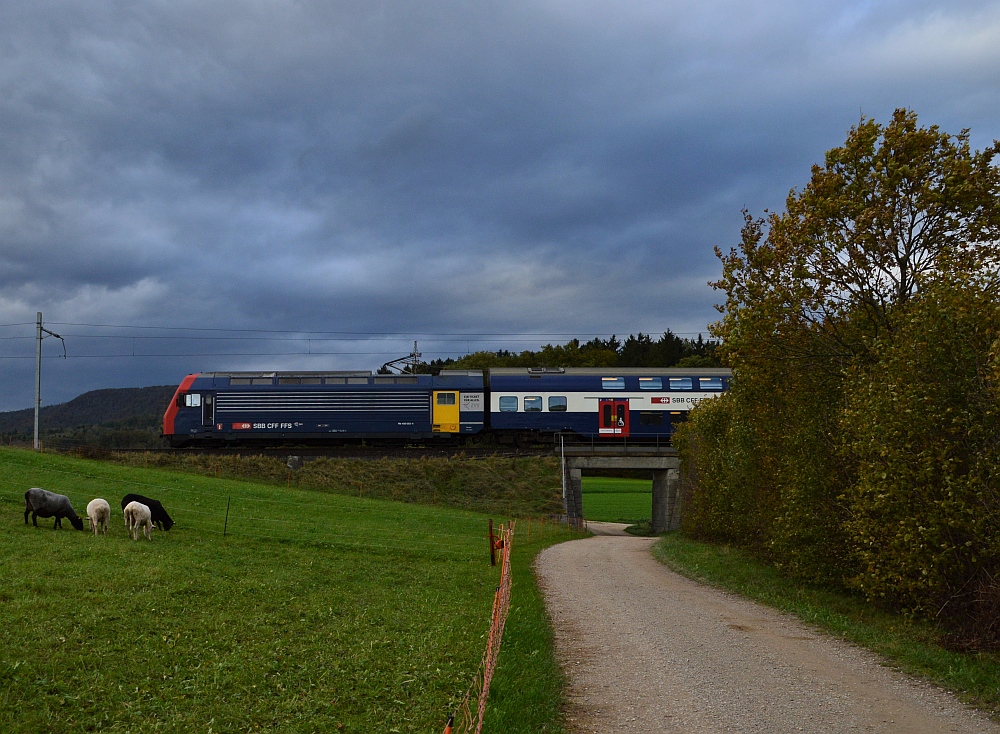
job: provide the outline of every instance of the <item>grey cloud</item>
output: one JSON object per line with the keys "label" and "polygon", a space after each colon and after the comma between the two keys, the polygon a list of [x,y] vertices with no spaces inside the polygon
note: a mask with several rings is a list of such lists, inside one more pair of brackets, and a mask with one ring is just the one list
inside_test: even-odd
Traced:
{"label": "grey cloud", "polygon": [[[790,188],[803,186],[810,167],[864,115],[884,120],[899,105],[951,132],[970,126],[979,147],[998,137],[1000,16],[993,3],[879,0],[812,5],[788,2],[512,2],[494,6],[453,2],[138,2],[87,6],[10,0],[0,10],[0,323],[31,322],[39,309],[52,321],[144,325],[413,334],[438,352],[471,348],[440,336],[462,332],[586,334],[637,331],[703,332],[720,297],[705,284],[719,272],[711,246],[737,243],[742,210],[780,209]],[[316,363],[348,368],[374,368],[411,338],[361,340],[331,356],[193,357],[67,361],[51,369],[62,399],[92,387],[172,381],[195,369]],[[12,389],[0,401],[0,410],[30,405],[30,362],[9,359],[22,342],[0,342],[0,364],[10,368]]]}

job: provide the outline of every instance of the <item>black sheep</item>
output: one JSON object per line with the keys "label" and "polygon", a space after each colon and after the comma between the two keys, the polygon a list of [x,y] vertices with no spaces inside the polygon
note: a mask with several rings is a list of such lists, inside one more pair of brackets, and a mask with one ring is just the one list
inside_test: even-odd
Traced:
{"label": "black sheep", "polygon": [[83,521],[75,512],[68,497],[39,488],[31,488],[25,492],[26,508],[24,512],[24,522],[28,525],[28,514],[32,514],[32,522],[37,528],[37,517],[40,516],[44,518],[55,517],[53,529],[62,528],[61,521],[63,517],[68,518],[75,529],[83,531]]}
{"label": "black sheep", "polygon": [[121,500],[121,506],[123,511],[128,504],[134,501],[147,506],[150,509],[152,522],[160,529],[168,531],[174,525],[174,521],[170,517],[160,502],[141,495],[129,493]]}

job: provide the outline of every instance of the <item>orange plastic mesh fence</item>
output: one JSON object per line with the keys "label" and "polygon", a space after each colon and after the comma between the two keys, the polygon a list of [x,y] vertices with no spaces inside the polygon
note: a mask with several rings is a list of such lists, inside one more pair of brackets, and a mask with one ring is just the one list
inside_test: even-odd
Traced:
{"label": "orange plastic mesh fence", "polygon": [[[454,734],[480,734],[482,729],[489,689],[496,666],[510,604],[511,581],[510,554],[515,521],[511,521],[508,527],[501,525],[497,538],[497,545],[501,552],[500,563],[501,569],[499,585],[495,594],[490,628],[485,653],[472,685],[467,692],[457,712],[457,723],[454,729]],[[474,697],[477,702],[475,713],[472,711],[471,704]]]}

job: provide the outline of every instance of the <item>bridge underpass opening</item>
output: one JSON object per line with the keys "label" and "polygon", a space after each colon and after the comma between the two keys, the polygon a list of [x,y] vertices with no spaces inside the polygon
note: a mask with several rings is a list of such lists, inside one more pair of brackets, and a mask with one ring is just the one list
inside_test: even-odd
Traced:
{"label": "bridge underpass opening", "polygon": [[645,446],[641,447],[604,446],[600,447],[564,447],[563,454],[564,506],[568,520],[572,523],[587,519],[583,499],[583,475],[585,471],[601,470],[621,472],[627,470],[646,470],[652,474],[650,517],[652,531],[656,533],[676,529],[680,521],[679,482],[679,461],[675,449]]}
{"label": "bridge underpass opening", "polygon": [[651,522],[652,514],[652,472],[648,470],[632,470],[625,472],[609,472],[602,470],[584,470],[582,474],[583,508],[584,516],[588,522],[611,522],[632,525]]}

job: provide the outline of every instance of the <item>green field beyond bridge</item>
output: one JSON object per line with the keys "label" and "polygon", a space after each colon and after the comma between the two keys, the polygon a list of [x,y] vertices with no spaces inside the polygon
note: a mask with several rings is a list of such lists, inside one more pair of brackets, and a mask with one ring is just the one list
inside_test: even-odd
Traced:
{"label": "green field beyond bridge", "polygon": [[650,520],[652,513],[652,480],[648,480],[584,476],[583,481],[583,498],[584,516],[589,521],[616,522],[634,524]]}

